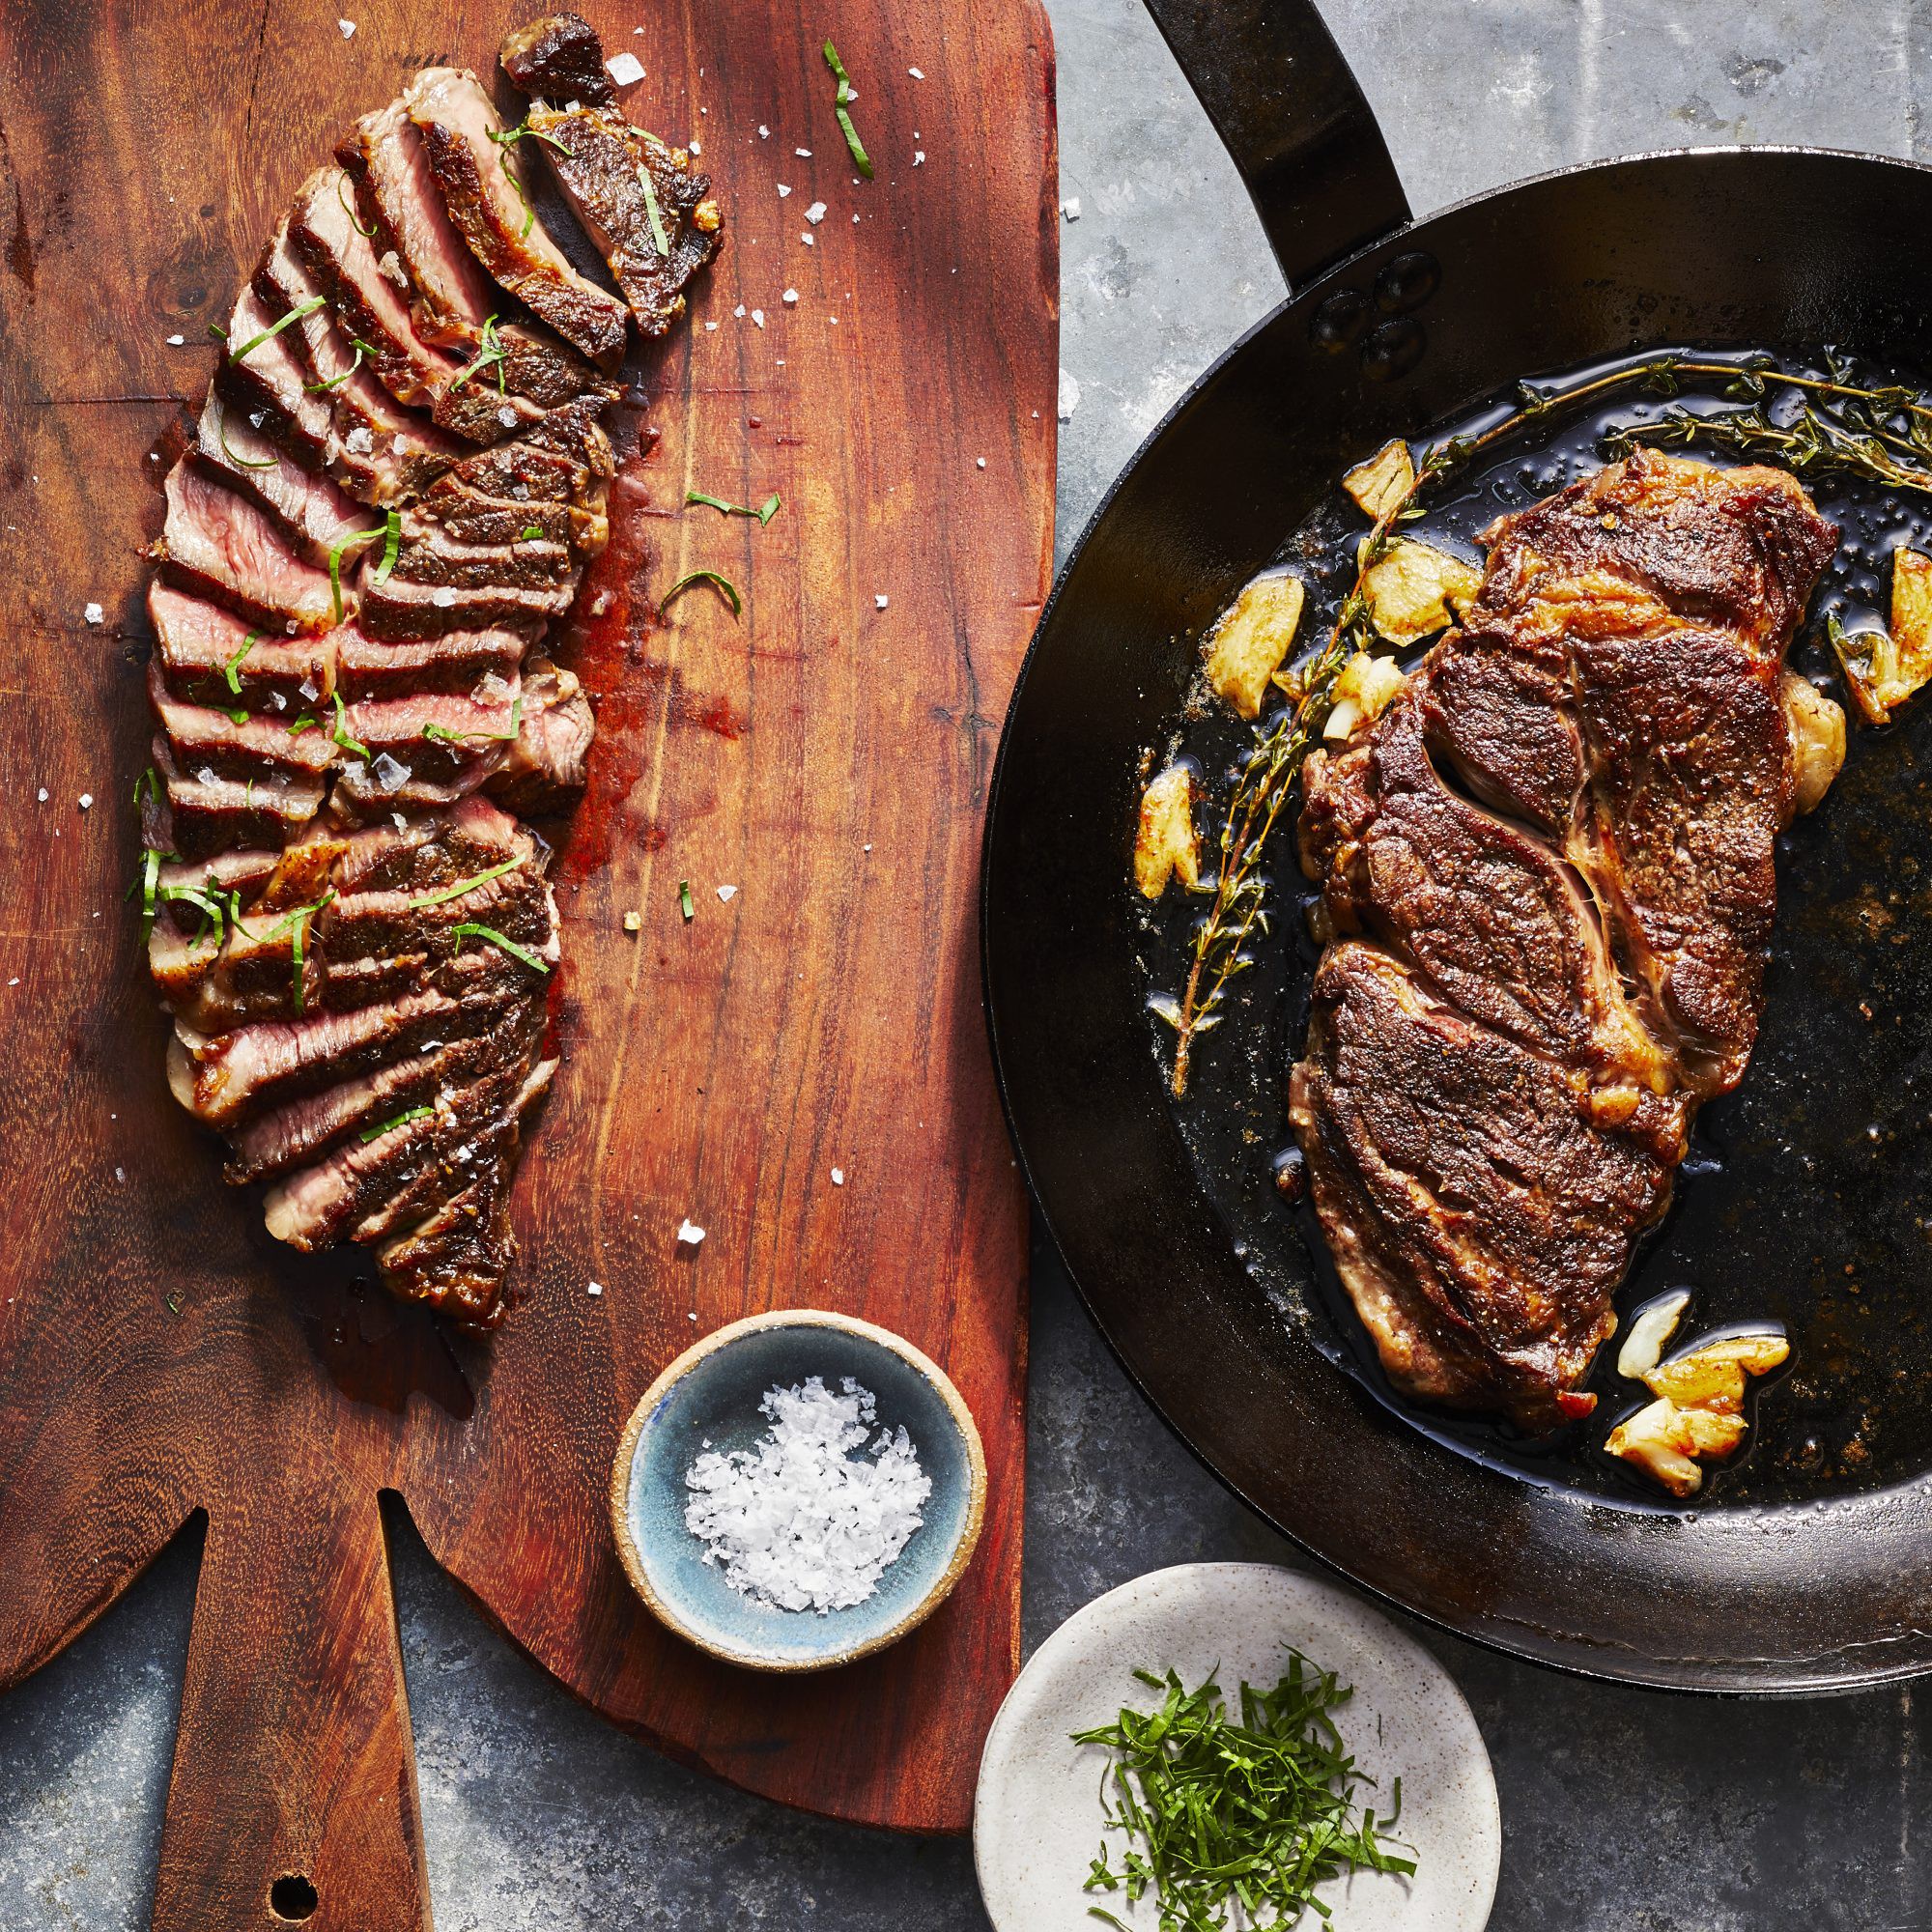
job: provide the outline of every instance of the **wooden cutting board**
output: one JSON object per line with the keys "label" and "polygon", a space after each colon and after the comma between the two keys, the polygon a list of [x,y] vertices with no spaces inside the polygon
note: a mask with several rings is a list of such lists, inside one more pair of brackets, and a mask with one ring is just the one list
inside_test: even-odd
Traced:
{"label": "wooden cutting board", "polygon": [[[159,526],[158,484],[212,372],[209,337],[278,213],[346,123],[437,60],[486,71],[520,8],[348,0],[349,39],[328,9],[121,0],[95,9],[10,0],[0,72],[0,526],[8,570],[0,735],[1,1163],[9,1177],[0,1312],[0,1684],[32,1671],[104,1609],[197,1509],[209,1520],[154,1917],[169,1932],[275,1924],[270,1886],[298,1874],[316,1892],[310,1927],[381,1932],[429,1923],[416,1791],[379,1493],[399,1492],[436,1558],[532,1658],[616,1723],[749,1789],[839,1817],[923,1831],[964,1828],[980,1738],[1017,1662],[1025,1349],[1023,1208],[982,1037],[975,910],[980,820],[1005,700],[1048,582],[1054,470],[1057,254],[1052,53],[1038,5],[853,0],[590,8],[611,52],[635,51],[648,76],[624,95],[634,119],[702,149],[729,231],[687,329],[634,364],[611,548],[590,578],[566,650],[600,710],[590,792],[560,853],[562,1070],[517,1186],[526,1301],[494,1344],[457,1339],[370,1289],[355,1257],[297,1257],[265,1236],[255,1201],[221,1185],[217,1146],[165,1095],[163,1033],[123,894],[137,853],[128,790],[146,760],[144,546]],[[660,1631],[624,1584],[604,1515],[610,1463],[624,1416],[667,1359],[728,1318],[788,1304],[846,1309],[897,1329],[945,1363],[979,1419],[991,1474],[984,1541],[956,1596],[910,1641],[843,1672],[777,1682],[718,1666]],[[857,184],[834,116],[824,38],[838,43],[878,179]],[[656,611],[674,579],[704,565],[744,588],[743,619],[702,589]],[[683,505],[687,489],[783,507],[768,526]]]}

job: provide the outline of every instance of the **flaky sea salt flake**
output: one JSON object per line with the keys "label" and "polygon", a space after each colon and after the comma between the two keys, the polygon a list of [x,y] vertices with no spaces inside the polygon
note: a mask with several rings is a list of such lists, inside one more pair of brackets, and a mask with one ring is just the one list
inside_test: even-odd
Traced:
{"label": "flaky sea salt flake", "polygon": [[931,1487],[905,1428],[877,1428],[877,1398],[847,1377],[836,1394],[816,1376],[797,1385],[768,1389],[759,1406],[771,1426],[750,1449],[720,1453],[707,1444],[687,1469],[686,1527],[704,1545],[702,1555],[741,1594],[781,1609],[822,1613],[865,1602],[920,1525]]}

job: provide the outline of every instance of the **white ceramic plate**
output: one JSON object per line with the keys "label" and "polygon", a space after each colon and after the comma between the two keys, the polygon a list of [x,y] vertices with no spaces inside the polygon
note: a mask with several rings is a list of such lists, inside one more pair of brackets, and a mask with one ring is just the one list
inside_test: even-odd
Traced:
{"label": "white ceramic plate", "polygon": [[[1057,1630],[1023,1670],[997,1716],[982,1755],[975,1810],[975,1862],[994,1932],[1096,1932],[1088,1906],[1099,1902],[1136,1929],[1157,1925],[1151,1897],[1130,1911],[1120,1893],[1087,1893],[1082,1887],[1102,1838],[1098,1792],[1105,1752],[1070,1743],[1070,1732],[1109,1723],[1125,1702],[1146,1709],[1151,1693],[1132,1677],[1134,1668],[1176,1669],[1191,1689],[1218,1665],[1220,1688],[1232,1697],[1241,1681],[1273,1687],[1290,1645],[1354,1687],[1353,1698],[1333,1715],[1346,1746],[1378,1780],[1382,1803],[1399,1775],[1405,1800],[1398,1835],[1415,1849],[1415,1877],[1361,1871],[1333,1882],[1321,1892],[1349,1932],[1482,1932],[1491,1912],[1499,1863],[1500,1821],[1492,1770],[1479,1731],[1462,1692],[1429,1652],[1385,1617],[1336,1586],[1270,1565],[1197,1564],[1152,1573],[1096,1599]],[[1111,1833],[1110,1860],[1118,1867],[1122,1836]]]}

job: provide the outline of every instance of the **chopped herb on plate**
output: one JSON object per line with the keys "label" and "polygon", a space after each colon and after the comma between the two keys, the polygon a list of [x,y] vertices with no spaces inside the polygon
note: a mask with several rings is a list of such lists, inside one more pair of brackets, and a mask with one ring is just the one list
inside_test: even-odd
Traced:
{"label": "chopped herb on plate", "polygon": [[[1104,1839],[1085,1889],[1122,1893],[1129,1905],[1152,1893],[1161,1932],[1233,1932],[1236,1926],[1292,1927],[1310,1905],[1324,1919],[1329,1910],[1313,1896],[1316,1886],[1353,1867],[1412,1875],[1415,1861],[1393,1851],[1385,1834],[1401,1815],[1400,1778],[1386,1816],[1352,1803],[1356,1786],[1373,1782],[1345,1749],[1329,1714],[1351,1696],[1351,1689],[1291,1649],[1287,1671],[1270,1691],[1240,1684],[1235,1719],[1213,1676],[1190,1691],[1176,1673],[1133,1673],[1162,1699],[1152,1711],[1122,1707],[1113,1723],[1072,1734],[1074,1743],[1100,1745],[1111,1754],[1100,1790],[1106,1830],[1127,1839],[1114,1864]],[[1097,1904],[1091,1916],[1117,1927],[1123,1921]]]}

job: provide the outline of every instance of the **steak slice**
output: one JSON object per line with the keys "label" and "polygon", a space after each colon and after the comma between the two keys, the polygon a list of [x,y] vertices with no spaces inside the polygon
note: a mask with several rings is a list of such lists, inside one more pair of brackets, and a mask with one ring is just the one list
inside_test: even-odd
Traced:
{"label": "steak slice", "polygon": [[497,322],[503,301],[449,219],[417,128],[401,100],[358,121],[336,149],[337,157],[357,180],[362,213],[377,232],[376,242],[386,274],[392,257],[408,281],[413,324],[422,340],[454,353],[466,364],[486,348],[485,327],[494,323],[501,356],[487,372],[526,420],[590,391],[604,392],[603,377],[591,364],[541,327],[519,322]]}
{"label": "steak slice", "polygon": [[451,631],[424,639],[369,639],[354,624],[334,634],[337,643],[336,675],[346,700],[406,696],[442,693],[469,693],[487,676],[508,677],[516,673],[527,644],[518,633],[498,629],[476,632]]}
{"label": "steak slice", "polygon": [[232,709],[244,704],[257,711],[267,708],[292,723],[301,706],[329,690],[335,633],[290,638],[273,635],[222,608],[189,596],[156,580],[151,584],[147,608],[155,628],[156,660],[173,694],[193,703]]}
{"label": "steak slice", "polygon": [[191,451],[177,462],[165,482],[166,510],[163,530],[153,552],[169,582],[222,604],[244,616],[290,635],[328,629],[355,603],[354,585],[341,584],[341,611],[327,573],[297,554],[282,527],[254,500],[231,489]]}
{"label": "steak slice", "polygon": [[532,99],[527,124],[545,149],[545,158],[622,290],[640,334],[662,337],[688,307],[684,288],[718,250],[722,218],[707,177],[692,172],[690,155],[629,124],[617,110],[596,33],[581,15],[548,15],[511,33],[501,46],[500,61],[513,83]]}
{"label": "steak slice", "polygon": [[429,584],[406,579],[399,570],[381,585],[366,583],[362,601],[362,628],[372,637],[399,639],[431,639],[452,631],[470,632],[517,626],[532,633],[568,611],[575,590],[575,580],[552,587],[528,589],[507,584],[485,584],[472,588]]}
{"label": "steak slice", "polygon": [[282,845],[298,833],[321,809],[324,793],[320,781],[297,779],[283,771],[260,779],[224,777],[206,764],[184,769],[164,732],[152,740],[151,752],[159,790],[144,810],[144,839],[149,849],[176,854],[187,861],[207,860],[233,846],[253,849]]}
{"label": "steak slice", "polygon": [[530,1070],[497,1125],[493,1146],[478,1148],[469,1164],[461,1162],[461,1148],[453,1160],[477,1176],[470,1185],[437,1208],[415,1230],[387,1242],[378,1253],[384,1279],[393,1293],[447,1312],[469,1327],[487,1330],[498,1324],[505,1310],[503,1284],[517,1248],[508,1214],[508,1182],[526,1114],[548,1088],[558,1062],[540,1060]]}
{"label": "steak slice", "polygon": [[286,311],[264,300],[252,283],[242,290],[231,314],[224,355],[215,386],[233,413],[289,451],[304,468],[319,469],[327,459],[331,422],[330,407],[324,395],[310,388],[296,324],[282,321]]}
{"label": "steak slice", "polygon": [[578,272],[539,217],[516,168],[533,165],[526,156],[511,157],[518,143],[493,138],[505,132],[482,85],[471,71],[441,68],[421,71],[404,96],[412,118],[423,136],[426,155],[451,220],[485,271],[589,358],[606,364],[621,354],[626,340],[624,304]]}
{"label": "steak slice", "polygon": [[385,505],[413,497],[473,446],[440,429],[395,401],[367,365],[367,355],[334,321],[327,307],[311,307],[325,293],[297,256],[286,218],[257,270],[253,283],[265,300],[282,314],[304,310],[283,334],[298,351],[317,393],[330,399],[330,429],[327,458],[327,470],[356,500]]}
{"label": "steak slice", "polygon": [[1397,1386],[1429,1402],[1499,1410],[1535,1432],[1594,1405],[1576,1388],[1615,1320],[1610,1306],[1634,1242],[1662,1213],[1697,1104],[1738,1084],[1755,1039],[1775,901],[1774,841],[1794,811],[1794,725],[1782,655],[1836,538],[1790,476],[1638,453],[1492,526],[1484,582],[1462,625],[1435,647],[1382,715],[1308,761],[1301,825],[1302,865],[1322,886],[1323,954],[1305,1055],[1292,1076],[1292,1115],[1337,1269]]}
{"label": "steak slice", "polygon": [[570,809],[586,784],[588,753],[596,728],[593,715],[574,674],[538,661],[532,663],[523,684],[524,704],[517,738],[506,748],[506,755],[486,782],[493,798],[521,813],[536,815]]}
{"label": "steak slice", "polygon": [[372,524],[366,509],[317,469],[307,467],[248,421],[244,412],[226,405],[217,388],[212,388],[198,423],[195,448],[205,467],[219,471],[224,482],[248,493],[276,519],[306,561],[325,567],[329,550]]}

